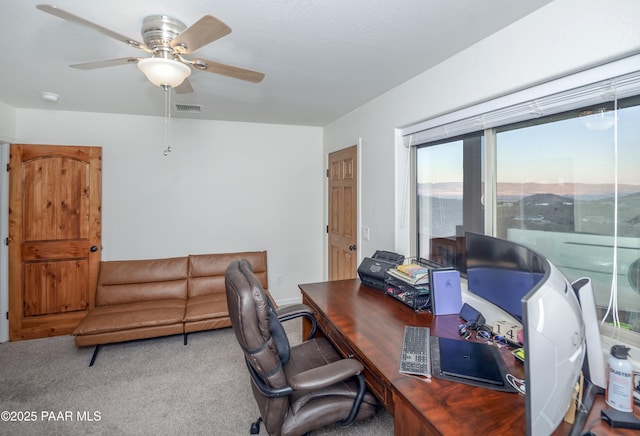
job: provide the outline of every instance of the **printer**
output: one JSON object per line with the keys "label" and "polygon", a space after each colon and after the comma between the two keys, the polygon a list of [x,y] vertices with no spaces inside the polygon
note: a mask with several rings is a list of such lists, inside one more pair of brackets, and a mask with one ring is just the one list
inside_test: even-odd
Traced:
{"label": "printer", "polygon": [[362,283],[364,284],[384,291],[386,287],[385,281],[386,277],[386,271],[390,268],[394,268],[404,262],[404,256],[396,253],[380,250],[379,250],[374,253],[373,257],[365,257],[358,268],[358,274]]}

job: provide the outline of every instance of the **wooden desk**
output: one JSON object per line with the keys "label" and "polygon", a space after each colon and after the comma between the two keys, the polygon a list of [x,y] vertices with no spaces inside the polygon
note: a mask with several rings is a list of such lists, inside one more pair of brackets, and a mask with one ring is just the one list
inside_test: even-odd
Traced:
{"label": "wooden desk", "polygon": [[[525,435],[525,400],[523,395],[496,391],[433,378],[430,382],[399,373],[399,363],[405,325],[430,326],[432,335],[459,339],[457,328],[461,321],[457,315],[433,316],[428,313],[417,313],[381,291],[362,285],[358,279],[299,285],[304,302],[315,311],[320,330],[344,356],[355,357],[364,364],[366,380],[371,391],[395,418],[394,429],[395,435],[424,435],[433,434],[456,435]],[[511,373],[519,378],[524,379],[524,368],[511,355],[509,350],[503,349],[501,353]],[[606,424],[598,424],[597,435],[612,434]],[[564,423],[554,434],[568,434],[570,426]],[[303,337],[308,336],[310,325],[304,323]],[[621,431],[616,429],[616,434],[635,434],[627,430]],[[601,409],[604,401],[600,398],[596,403]],[[599,410],[591,413],[595,417],[599,416]]]}

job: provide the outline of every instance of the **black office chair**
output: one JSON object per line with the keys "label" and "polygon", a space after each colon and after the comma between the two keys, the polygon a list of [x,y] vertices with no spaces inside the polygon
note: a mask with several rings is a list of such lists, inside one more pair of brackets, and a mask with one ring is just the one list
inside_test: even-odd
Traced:
{"label": "black office chair", "polygon": [[308,307],[301,304],[276,311],[254,274],[249,262],[244,259],[232,263],[227,267],[225,280],[228,308],[235,335],[244,353],[251,380],[253,393],[262,416],[251,427],[251,434],[258,434],[261,420],[269,434],[285,436],[305,434],[313,430],[335,423],[347,426],[357,419],[371,418],[375,413],[378,404],[375,398],[367,391],[363,374],[363,365],[355,359],[342,359],[325,337],[309,339],[291,347],[280,320],[310,315],[311,311]]}

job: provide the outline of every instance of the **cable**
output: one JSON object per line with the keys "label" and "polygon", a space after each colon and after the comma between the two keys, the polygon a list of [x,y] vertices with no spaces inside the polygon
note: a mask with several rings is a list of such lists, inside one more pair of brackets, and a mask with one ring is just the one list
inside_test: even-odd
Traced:
{"label": "cable", "polygon": [[613,247],[613,268],[609,304],[606,312],[601,322],[605,322],[610,312],[612,313],[614,327],[620,328],[620,322],[618,310],[617,280],[618,266],[618,214],[618,101],[614,91],[614,224]]}
{"label": "cable", "polygon": [[582,435],[594,435],[591,430],[601,419],[602,418],[597,418],[593,420],[592,421],[587,428],[587,431]]}
{"label": "cable", "polygon": [[515,388],[518,392],[524,395],[525,395],[526,391],[526,385],[525,380],[522,380],[514,376],[510,373],[506,373],[506,379],[511,386]]}

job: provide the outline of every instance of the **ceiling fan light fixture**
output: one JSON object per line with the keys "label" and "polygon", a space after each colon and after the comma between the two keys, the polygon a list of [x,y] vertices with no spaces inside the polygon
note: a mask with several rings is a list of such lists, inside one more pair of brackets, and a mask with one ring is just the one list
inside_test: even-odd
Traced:
{"label": "ceiling fan light fixture", "polygon": [[179,86],[191,73],[191,69],[186,65],[176,60],[153,57],[142,59],[138,62],[138,67],[145,75],[150,82],[157,86],[169,86],[173,88]]}

